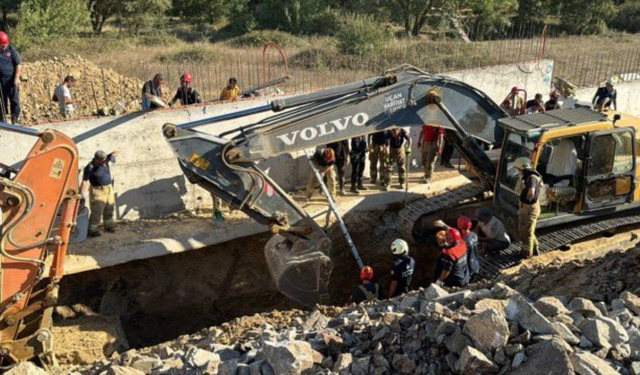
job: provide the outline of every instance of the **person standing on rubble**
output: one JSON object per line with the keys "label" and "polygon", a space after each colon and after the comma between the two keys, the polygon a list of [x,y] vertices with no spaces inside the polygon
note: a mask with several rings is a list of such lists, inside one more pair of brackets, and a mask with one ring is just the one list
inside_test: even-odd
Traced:
{"label": "person standing on rubble", "polygon": [[418,138],[418,147],[421,151],[421,158],[424,171],[423,182],[429,184],[433,175],[438,155],[441,153],[444,137],[444,130],[441,126],[425,125],[421,128]]}
{"label": "person standing on rubble", "polygon": [[350,156],[352,168],[351,179],[351,187],[350,192],[357,194],[368,189],[363,184],[363,178],[366,160],[367,144],[365,136],[358,136],[351,139]]}
{"label": "person standing on rubble", "polygon": [[8,34],[4,32],[0,32],[0,77],[2,101],[2,121],[7,122],[7,116],[10,107],[11,123],[17,124],[21,111],[20,107],[19,92],[21,68],[21,63],[18,51],[14,47],[10,45]]}
{"label": "person standing on rubble", "polygon": [[156,109],[163,108],[162,99],[162,86],[164,83],[164,78],[162,74],[156,74],[153,79],[148,81],[143,85],[142,92],[142,110],[152,110]]}
{"label": "person standing on rubble", "polygon": [[391,273],[392,280],[390,286],[388,296],[392,298],[408,292],[410,291],[411,283],[415,268],[415,262],[413,258],[408,255],[409,249],[407,242],[401,239],[395,239],[392,243],[390,248],[392,253],[395,257],[392,268]]}
{"label": "person standing on rubble", "polygon": [[488,252],[496,253],[509,247],[511,240],[504,225],[493,213],[489,208],[483,207],[476,212],[476,218],[478,221],[477,230],[478,240],[484,250]]}
{"label": "person standing on rubble", "polygon": [[[407,158],[411,153],[411,139],[405,129],[395,128],[388,131],[389,147],[389,159],[387,165],[388,184],[383,186],[383,190],[387,190],[390,180],[392,165],[395,163],[398,169],[398,177],[400,188],[403,188],[407,177],[407,171],[406,166]],[[405,147],[405,141],[407,142]]]}
{"label": "person standing on rubble", "polygon": [[[333,167],[335,160],[335,153],[333,149],[327,147],[323,149],[317,150],[312,157],[312,163],[319,173],[321,178],[327,177],[327,187],[332,199],[335,199],[336,190],[335,183],[335,173]],[[319,184],[319,182],[314,171],[311,169],[308,183],[306,189],[306,199],[310,200]]]}
{"label": "person standing on rubble", "polygon": [[339,191],[339,195],[343,196],[346,194],[345,189],[345,169],[349,162],[349,140],[343,140],[328,144],[327,147],[328,147],[334,150],[335,157],[335,161],[334,165],[337,170],[337,176]]}
{"label": "person standing on rubble", "polygon": [[107,232],[114,233],[115,231],[114,215],[115,209],[115,194],[113,186],[113,181],[110,170],[109,163],[115,163],[119,151],[114,151],[108,155],[103,151],[97,151],[92,160],[84,169],[83,174],[83,179],[80,189],[83,195],[89,190],[90,198],[90,206],[91,212],[89,226],[89,236],[94,237],[102,236],[98,225],[103,221],[104,228]]}
{"label": "person standing on rubble", "polygon": [[450,287],[461,287],[465,286],[469,283],[470,277],[466,244],[462,239],[460,232],[454,228],[448,228],[446,231],[446,244],[438,258],[436,266],[435,275],[437,285],[444,285]]}
{"label": "person standing on rubble", "polygon": [[228,82],[228,85],[222,89],[219,98],[220,101],[235,101],[240,99],[241,90],[238,86],[238,82],[235,77],[231,77]]}
{"label": "person standing on rubble", "polygon": [[188,73],[185,72],[180,78],[180,86],[174,96],[168,104],[169,106],[173,106],[176,101],[180,101],[181,105],[185,106],[189,105],[203,103],[199,94],[194,88],[190,86],[193,81],[192,76]]}
{"label": "person standing on rubble", "polygon": [[522,244],[521,253],[524,258],[529,258],[539,254],[537,239],[535,235],[535,231],[537,220],[541,212],[539,197],[542,181],[541,175],[533,168],[530,159],[521,157],[515,160],[515,168],[519,171],[521,178],[516,188],[520,193],[520,205],[518,213],[518,233]]}
{"label": "person standing on rubble", "polygon": [[61,114],[63,118],[68,119],[73,118],[74,112],[75,112],[74,103],[76,102],[72,97],[70,88],[76,85],[76,79],[70,75],[65,77],[63,83],[59,85],[55,88],[54,93],[53,100],[59,104],[59,109]]}
{"label": "person standing on rubble", "polygon": [[381,300],[386,298],[380,287],[377,283],[373,282],[374,274],[373,270],[370,266],[366,266],[362,268],[359,277],[361,282],[355,289],[352,294],[352,301],[356,304],[366,301],[377,300]]}
{"label": "person standing on rubble", "polygon": [[388,149],[389,141],[386,130],[371,134],[369,137],[369,150],[370,172],[370,182],[375,185],[377,180],[378,174],[380,174],[380,185],[385,186],[388,182],[388,178],[386,170],[386,163],[388,156]]}

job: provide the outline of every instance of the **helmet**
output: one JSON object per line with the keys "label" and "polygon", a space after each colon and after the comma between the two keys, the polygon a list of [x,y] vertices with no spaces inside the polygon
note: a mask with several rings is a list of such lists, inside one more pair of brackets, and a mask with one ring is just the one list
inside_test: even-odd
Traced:
{"label": "helmet", "polygon": [[192,76],[188,73],[185,72],[181,77],[181,80],[184,80],[185,82],[189,82],[189,83],[193,81],[193,80]]}
{"label": "helmet", "polygon": [[10,43],[9,40],[8,34],[4,32],[0,32],[0,45],[7,45]]}
{"label": "helmet", "polygon": [[517,93],[521,90],[516,86],[514,86],[513,88],[512,86],[511,92],[512,94]]}
{"label": "helmet", "polygon": [[333,162],[335,159],[335,153],[333,149],[328,147],[324,149],[323,155],[324,159],[328,162]]}
{"label": "helmet", "polygon": [[449,244],[454,244],[460,242],[462,239],[461,235],[458,229],[453,228],[449,228],[446,232],[446,239]]}
{"label": "helmet", "polygon": [[515,168],[522,170],[532,168],[532,166],[531,162],[528,158],[524,157],[520,157],[515,160]]}
{"label": "helmet", "polygon": [[445,230],[441,230],[436,233],[436,236],[438,244],[442,246],[446,244],[446,232]]}
{"label": "helmet", "polygon": [[[615,82],[614,78],[609,78],[608,80],[607,78],[606,85],[611,85],[612,87],[615,83]],[[1,40],[1,35],[0,37],[0,42]],[[8,38],[7,40],[7,45],[8,43]],[[3,42],[2,44],[4,44]]]}
{"label": "helmet", "polygon": [[406,241],[403,240],[398,238],[393,241],[391,245],[391,250],[394,255],[405,255],[409,252],[409,247]]}
{"label": "helmet", "polygon": [[364,280],[372,280],[374,276],[374,272],[372,268],[370,266],[366,266],[362,268],[360,272],[360,276],[359,276],[361,281]]}
{"label": "helmet", "polygon": [[466,216],[462,216],[458,218],[457,222],[457,226],[459,230],[470,230],[472,226],[472,222],[470,218]]}

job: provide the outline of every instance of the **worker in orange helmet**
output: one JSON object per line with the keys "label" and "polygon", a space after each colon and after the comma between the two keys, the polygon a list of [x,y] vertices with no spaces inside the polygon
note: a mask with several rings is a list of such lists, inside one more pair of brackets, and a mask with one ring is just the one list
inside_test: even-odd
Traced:
{"label": "worker in orange helmet", "polygon": [[172,99],[168,104],[171,106],[177,101],[179,100],[182,105],[190,105],[194,104],[203,103],[199,94],[191,85],[193,78],[190,74],[185,72],[180,78],[180,86]]}
{"label": "worker in orange helmet", "polygon": [[359,277],[360,279],[360,283],[353,292],[352,297],[352,301],[357,304],[358,304],[364,301],[379,300],[386,298],[380,287],[377,283],[373,282],[374,274],[373,268],[369,266],[366,266],[361,269]]}
{"label": "worker in orange helmet", "polygon": [[455,286],[460,287],[467,285],[470,279],[467,256],[467,247],[461,236],[460,232],[454,228],[450,228],[446,230],[446,244],[438,258],[435,272],[436,284],[451,287]]}
{"label": "worker in orange helmet", "polygon": [[[336,191],[336,178],[333,166],[335,163],[335,151],[327,146],[326,148],[320,149],[315,152],[311,159],[312,163],[319,173],[321,178],[326,178],[327,182],[327,186],[332,199],[335,199]],[[306,196],[307,200],[310,200],[319,184],[314,171],[311,169],[306,191]]]}
{"label": "worker in orange helmet", "polygon": [[18,52],[14,47],[10,45],[8,34],[4,32],[0,32],[0,82],[2,110],[1,113],[3,122],[7,122],[7,115],[9,112],[9,106],[10,104],[11,122],[17,124],[20,113],[19,88],[20,83],[21,65],[20,57]]}

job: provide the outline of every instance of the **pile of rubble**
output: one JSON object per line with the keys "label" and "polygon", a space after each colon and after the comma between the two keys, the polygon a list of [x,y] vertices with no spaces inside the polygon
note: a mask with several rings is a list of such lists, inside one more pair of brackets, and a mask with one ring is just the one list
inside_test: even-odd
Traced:
{"label": "pile of rubble", "polygon": [[77,85],[71,89],[73,97],[77,101],[74,105],[77,117],[121,114],[140,110],[140,94],[143,82],[135,78],[127,77],[121,75],[111,69],[102,69],[93,63],[78,56],[73,57],[55,58],[50,60],[24,63],[21,75],[21,104],[22,112],[20,122],[24,124],[30,124],[61,119],[57,103],[52,100],[53,93],[56,86],[62,82],[65,76],[72,75],[77,79]]}
{"label": "pile of rubble", "polygon": [[272,313],[243,318],[151,348],[132,350],[79,371],[94,374],[175,374],[179,373],[238,374],[437,374],[633,374],[640,374],[640,298],[626,290],[608,305],[582,298],[544,297],[533,302],[504,284],[498,283],[489,288],[448,292],[435,284],[393,300],[374,302],[342,308],[320,307],[312,312],[293,311]]}

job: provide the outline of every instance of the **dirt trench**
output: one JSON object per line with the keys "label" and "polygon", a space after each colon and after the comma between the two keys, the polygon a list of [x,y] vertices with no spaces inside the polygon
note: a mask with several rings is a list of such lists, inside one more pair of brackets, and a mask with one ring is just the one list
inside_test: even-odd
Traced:
{"label": "dirt trench", "polygon": [[[66,277],[61,284],[61,306],[83,305],[103,316],[119,318],[130,346],[135,348],[153,345],[218,324],[240,316],[269,311],[304,307],[288,299],[278,292],[269,274],[264,256],[264,245],[271,236],[265,234],[234,240],[227,243],[179,254],[147,259]],[[355,214],[348,217],[346,223],[365,263],[373,267],[378,281],[386,289],[389,283],[389,274],[392,261],[389,245],[397,234],[395,226],[397,215],[396,209]],[[335,225],[328,231],[333,241],[332,256],[334,267],[330,283],[331,304],[340,305],[349,302],[350,294],[357,282],[359,270],[339,229]],[[415,287],[428,284],[437,250],[414,246],[411,251],[417,261],[417,270],[414,282]]]}

